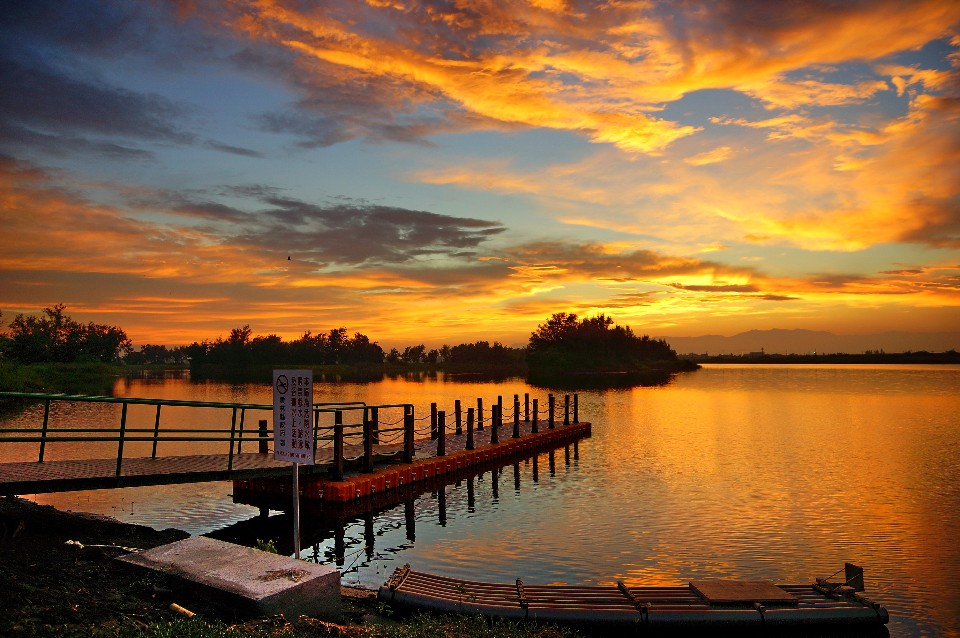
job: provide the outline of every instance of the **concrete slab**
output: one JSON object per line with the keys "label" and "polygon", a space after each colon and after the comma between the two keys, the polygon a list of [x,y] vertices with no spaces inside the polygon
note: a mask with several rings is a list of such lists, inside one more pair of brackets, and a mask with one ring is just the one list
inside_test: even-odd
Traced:
{"label": "concrete slab", "polygon": [[269,616],[282,614],[290,620],[305,615],[331,620],[340,619],[342,612],[340,597],[340,574],[336,569],[217,540],[199,536],[123,556],[119,560],[178,578],[199,596],[216,605],[229,607],[244,616]]}

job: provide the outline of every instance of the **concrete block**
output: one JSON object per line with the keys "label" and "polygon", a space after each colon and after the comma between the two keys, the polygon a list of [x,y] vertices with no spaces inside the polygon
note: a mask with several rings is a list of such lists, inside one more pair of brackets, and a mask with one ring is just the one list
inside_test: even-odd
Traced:
{"label": "concrete block", "polygon": [[269,616],[282,614],[290,620],[305,615],[331,620],[338,620],[342,614],[340,594],[340,574],[335,568],[299,560],[209,538],[198,536],[143,551],[121,556],[119,560],[178,578],[198,596],[218,606],[230,608],[242,616]]}

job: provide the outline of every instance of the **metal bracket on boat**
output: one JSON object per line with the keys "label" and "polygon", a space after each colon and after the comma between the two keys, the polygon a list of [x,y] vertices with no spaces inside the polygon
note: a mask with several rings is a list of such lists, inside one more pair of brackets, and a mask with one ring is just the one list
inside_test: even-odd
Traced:
{"label": "metal bracket on boat", "polygon": [[638,599],[631,593],[622,580],[617,580],[617,586],[619,590],[634,606],[640,614],[641,618],[641,624],[646,624],[649,620],[649,604]]}
{"label": "metal bracket on boat", "polygon": [[759,613],[761,619],[761,623],[765,623],[765,615],[766,608],[763,604],[759,602],[755,602],[753,606],[755,610]]}
{"label": "metal bracket on boat", "polygon": [[394,573],[389,579],[387,584],[391,592],[395,592],[402,584],[411,571],[409,563],[396,569]]}
{"label": "metal bracket on boat", "polygon": [[527,610],[529,606],[529,602],[525,595],[524,585],[521,579],[517,577],[516,582],[516,588],[518,596],[519,604],[522,609]]}

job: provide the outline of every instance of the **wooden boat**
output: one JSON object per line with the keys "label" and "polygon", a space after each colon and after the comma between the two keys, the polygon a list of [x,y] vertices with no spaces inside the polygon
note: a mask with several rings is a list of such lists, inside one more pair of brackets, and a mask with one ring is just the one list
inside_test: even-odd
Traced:
{"label": "wooden boat", "polygon": [[408,565],[398,568],[378,591],[378,600],[401,609],[484,615],[509,619],[601,626],[698,626],[708,625],[733,626],[835,624],[884,625],[889,619],[887,609],[863,596],[863,569],[849,563],[845,565],[845,580],[817,579],[813,584],[775,585],[768,581],[718,580],[690,581],[687,585],[630,587],[620,581],[614,586],[529,585],[517,578],[515,585],[467,581],[414,571]]}

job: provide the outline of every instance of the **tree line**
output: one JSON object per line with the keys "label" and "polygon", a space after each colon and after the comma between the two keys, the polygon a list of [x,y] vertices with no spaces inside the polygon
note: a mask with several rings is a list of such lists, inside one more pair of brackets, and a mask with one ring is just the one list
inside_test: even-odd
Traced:
{"label": "tree line", "polygon": [[321,333],[306,332],[298,339],[286,341],[276,334],[254,335],[249,325],[232,329],[228,337],[171,348],[161,345],[146,344],[135,350],[122,328],[91,323],[81,324],[65,314],[62,303],[36,316],[17,315],[6,333],[0,333],[0,357],[23,363],[97,361],[144,365],[190,364],[191,369],[241,369],[259,366],[303,366],[342,365],[360,367],[389,365],[406,366],[435,366],[454,371],[519,371],[523,369],[570,369],[587,372],[636,369],[654,361],[677,361],[677,355],[664,340],[635,335],[630,327],[615,326],[612,319],[602,314],[596,317],[580,319],[574,313],[557,313],[531,333],[528,345],[523,348],[508,347],[499,342],[480,341],[428,349],[423,344],[385,351],[379,344],[360,332],[349,335],[346,328],[337,328]]}

